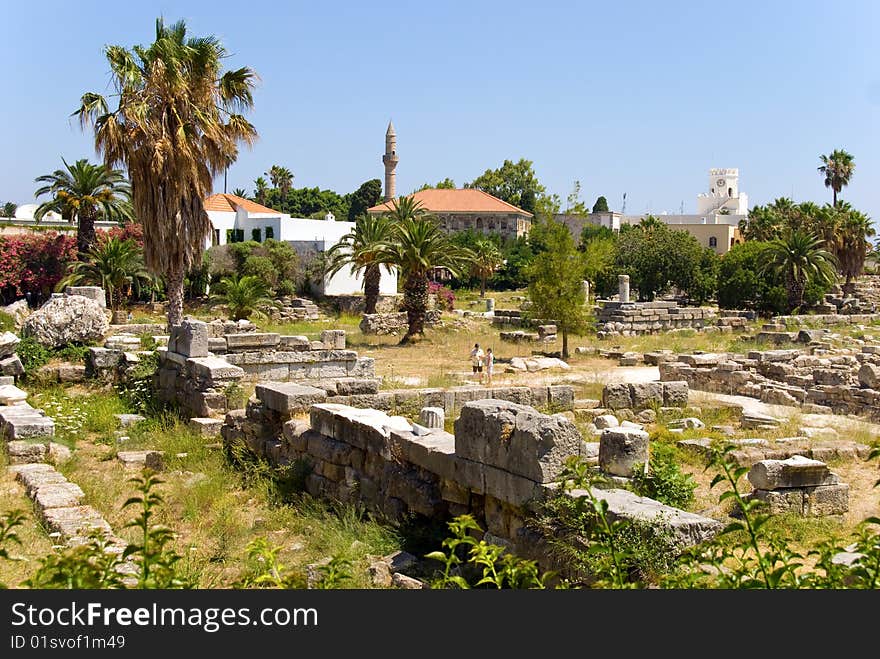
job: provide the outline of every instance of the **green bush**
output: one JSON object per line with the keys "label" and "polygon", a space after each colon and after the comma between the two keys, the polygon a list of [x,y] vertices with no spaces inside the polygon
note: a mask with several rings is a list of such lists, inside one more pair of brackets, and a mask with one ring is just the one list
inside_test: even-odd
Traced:
{"label": "green bush", "polygon": [[48,363],[52,355],[51,350],[40,344],[32,337],[26,337],[21,340],[16,349],[16,353],[21,361],[27,376],[31,376],[35,374],[38,369]]}
{"label": "green bush", "polygon": [[275,289],[277,295],[282,296],[292,296],[296,294],[297,287],[295,283],[289,279],[282,279],[278,284]]}
{"label": "green bush", "polygon": [[647,473],[642,469],[636,469],[633,479],[633,491],[638,495],[648,497],[677,508],[685,509],[692,504],[697,484],[690,475],[682,473],[675,458],[676,448],[659,442],[654,442],[651,453]]}
{"label": "green bush", "polygon": [[272,261],[270,258],[265,256],[251,255],[244,262],[241,272],[241,276],[254,276],[266,283],[268,287],[273,289],[277,283],[277,273]]}

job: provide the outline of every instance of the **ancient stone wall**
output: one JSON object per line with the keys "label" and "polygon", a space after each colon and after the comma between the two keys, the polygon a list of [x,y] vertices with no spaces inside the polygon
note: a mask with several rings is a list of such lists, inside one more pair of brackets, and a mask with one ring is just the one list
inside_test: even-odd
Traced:
{"label": "ancient stone wall", "polygon": [[[337,312],[350,314],[363,314],[365,306],[365,296],[351,294],[349,295],[339,295],[329,296],[327,300]],[[400,293],[391,295],[379,295],[377,300],[376,311],[379,313],[390,313],[399,311],[403,297]]]}
{"label": "ancient stone wall", "polygon": [[[363,314],[359,327],[360,331],[366,335],[398,335],[406,332],[408,327],[407,312],[390,312],[388,313]],[[435,327],[441,320],[441,311],[437,309],[427,309],[424,324],[426,328]]]}
{"label": "ancient stone wall", "polygon": [[[544,415],[530,407],[496,399],[466,403],[455,425],[455,434],[410,423],[406,418],[337,404],[314,402],[314,391],[295,391],[263,384],[245,410],[230,412],[221,431],[226,444],[245,443],[252,451],[278,465],[299,461],[309,468],[304,487],[312,495],[359,502],[396,520],[413,513],[440,519],[471,512],[489,533],[510,543],[520,554],[533,555],[536,548],[523,524],[530,505],[555,487],[567,457],[588,452],[575,426],[566,417]],[[608,490],[601,496],[619,499],[612,511],[623,517],[640,517],[668,524],[686,545],[710,538],[721,527],[718,522],[669,507],[622,490]],[[294,417],[310,407],[309,422]]]}
{"label": "ancient stone wall", "polygon": [[632,302],[604,301],[597,314],[597,337],[602,338],[619,335],[625,336],[657,333],[677,329],[687,329],[702,330],[712,326],[726,332],[743,329],[747,326],[747,317],[737,313],[719,315],[718,309],[707,307],[683,307],[672,301]]}

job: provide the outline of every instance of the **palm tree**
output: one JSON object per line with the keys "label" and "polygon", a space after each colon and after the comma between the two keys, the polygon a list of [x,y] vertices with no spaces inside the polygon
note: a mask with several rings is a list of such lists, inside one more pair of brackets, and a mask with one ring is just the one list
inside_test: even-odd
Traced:
{"label": "palm tree", "polygon": [[868,238],[874,236],[875,232],[870,217],[855,209],[848,203],[841,201],[837,207],[829,207],[827,214],[835,218],[835,238],[831,250],[835,255],[838,261],[839,273],[845,277],[844,291],[851,292],[851,281],[861,275],[867,255],[871,248],[871,244]]}
{"label": "palm tree", "polygon": [[204,199],[211,193],[213,178],[238,157],[238,143],[251,144],[257,137],[256,129],[238,112],[252,108],[255,73],[247,67],[222,72],[221,62],[229,55],[216,36],[189,37],[183,20],[167,27],[161,18],[156,21],[155,43],[128,49],[117,45],[105,48],[118,98],[118,106],[111,112],[105,99],[97,93],[85,93],[78,113],[83,126],[94,125],[96,146],[108,166],[125,164],[132,182],[132,201],[136,215],[143,222],[145,263],[152,272],[164,276],[168,295],[168,325],[177,325],[182,321],[184,277],[189,270],[201,264],[205,243],[212,226],[204,207]]}
{"label": "palm tree", "polygon": [[495,243],[488,239],[481,239],[476,241],[474,248],[474,257],[471,270],[474,276],[479,277],[481,284],[481,297],[485,297],[487,279],[492,276],[497,269],[503,262],[502,254]]}
{"label": "palm tree", "polygon": [[645,232],[650,234],[655,230],[665,226],[663,222],[658,218],[652,215],[648,215],[640,221],[638,226]]}
{"label": "palm tree", "polygon": [[232,320],[246,319],[255,313],[262,313],[257,309],[261,306],[272,306],[276,303],[269,297],[270,291],[267,283],[260,277],[253,275],[241,276],[234,274],[227,277],[223,277],[216,286],[217,292],[210,296],[209,302],[210,306],[226,305]]}
{"label": "palm tree", "polygon": [[392,224],[392,235],[383,245],[383,260],[397,266],[404,281],[404,308],[407,312],[408,330],[400,343],[407,343],[424,335],[424,323],[428,297],[428,275],[435,268],[446,268],[452,275],[458,275],[466,269],[473,256],[471,251],[455,245],[419,203],[405,197],[394,201],[388,216]]}
{"label": "palm tree", "polygon": [[287,195],[291,188],[294,178],[293,174],[287,167],[279,167],[277,172],[278,180],[278,184],[277,186],[281,194],[282,199],[286,199]]}
{"label": "palm tree", "polygon": [[766,251],[768,259],[763,266],[763,272],[772,271],[783,277],[787,291],[789,311],[802,306],[804,293],[807,284],[812,282],[829,283],[834,281],[837,261],[832,253],[824,249],[822,240],[811,234],[795,230],[789,232],[782,237],[770,241]]}
{"label": "palm tree", "polygon": [[254,181],[255,189],[254,193],[256,202],[260,204],[265,204],[269,188],[266,180],[262,177],[259,177]]}
{"label": "palm tree", "polygon": [[390,265],[384,260],[386,253],[383,249],[383,244],[391,238],[391,221],[385,216],[373,216],[366,214],[356,220],[354,228],[327,252],[329,276],[334,275],[346,266],[350,266],[353,275],[363,272],[363,283],[365,295],[365,314],[376,314],[376,306],[380,291],[381,275],[381,266],[384,264],[389,274],[393,274]]}
{"label": "palm tree", "polygon": [[101,286],[107,293],[111,308],[116,311],[122,305],[124,293],[128,290],[136,293],[142,288],[149,286],[155,281],[144,265],[142,252],[134,240],[111,237],[99,243],[87,253],[88,260],[75,262],[70,266],[68,275],[58,283],[57,290],[63,290],[66,286],[83,284]]}
{"label": "palm tree", "polygon": [[242,197],[240,198],[245,198],[247,197],[247,193],[244,189],[240,188],[235,188],[232,193],[235,196]]}
{"label": "palm tree", "polygon": [[10,218],[14,218],[17,208],[17,204],[10,202],[5,202],[2,207],[2,213],[3,217]]}
{"label": "palm tree", "polygon": [[841,149],[836,149],[829,156],[821,155],[820,158],[823,164],[817,170],[824,175],[824,183],[826,188],[831,188],[833,192],[833,206],[837,206],[838,202],[837,198],[842,189],[848,184],[854,172],[855,165],[853,155]]}
{"label": "palm tree", "polygon": [[48,184],[34,191],[36,198],[50,193],[51,199],[39,205],[33,216],[38,223],[50,210],[77,221],[77,251],[84,257],[96,243],[95,222],[100,216],[110,219],[131,219],[130,197],[131,189],[122,172],[100,164],[90,164],[87,159],[81,159],[70,165],[62,158],[65,168],[36,178],[35,182]]}

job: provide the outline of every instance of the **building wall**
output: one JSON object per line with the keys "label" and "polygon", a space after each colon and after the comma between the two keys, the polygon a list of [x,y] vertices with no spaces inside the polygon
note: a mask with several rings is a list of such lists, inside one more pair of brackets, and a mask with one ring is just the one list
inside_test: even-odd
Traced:
{"label": "building wall", "polygon": [[[685,230],[690,234],[695,237],[702,246],[714,249],[718,255],[722,255],[728,252],[733,244],[737,242],[741,242],[741,239],[738,228],[729,225],[719,224],[715,225],[709,224],[682,224],[671,227],[676,230]],[[711,242],[714,238],[714,244]]]}
{"label": "building wall", "polygon": [[471,229],[485,234],[492,233],[497,233],[505,237],[510,237],[514,238],[527,235],[531,226],[530,218],[514,213],[448,213],[434,212],[444,230],[448,232],[460,231]]}

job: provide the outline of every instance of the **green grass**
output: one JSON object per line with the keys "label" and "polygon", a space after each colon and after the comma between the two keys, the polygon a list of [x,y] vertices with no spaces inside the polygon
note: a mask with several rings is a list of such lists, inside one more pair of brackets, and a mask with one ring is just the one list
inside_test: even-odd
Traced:
{"label": "green grass", "polygon": [[315,321],[300,321],[284,323],[275,323],[267,320],[253,319],[262,332],[273,332],[285,335],[304,335],[312,339],[319,339],[321,331],[327,329],[343,329],[349,334],[360,335],[359,326],[361,316],[357,315],[344,313],[331,318]]}
{"label": "green grass", "polygon": [[54,385],[32,391],[28,399],[32,406],[41,409],[55,421],[56,440],[71,446],[86,433],[102,435],[104,440],[119,426],[115,414],[131,412],[128,407],[114,390],[87,388],[76,390],[58,385]]}

